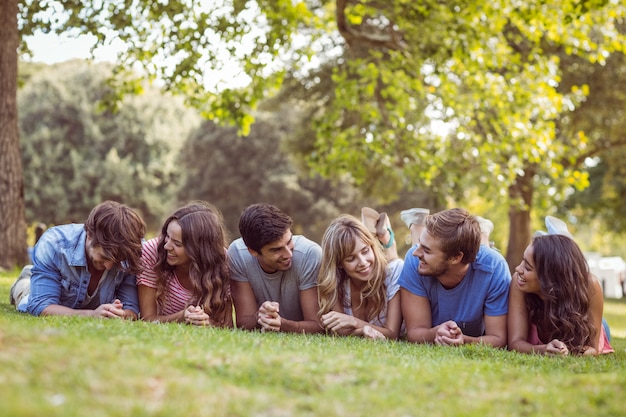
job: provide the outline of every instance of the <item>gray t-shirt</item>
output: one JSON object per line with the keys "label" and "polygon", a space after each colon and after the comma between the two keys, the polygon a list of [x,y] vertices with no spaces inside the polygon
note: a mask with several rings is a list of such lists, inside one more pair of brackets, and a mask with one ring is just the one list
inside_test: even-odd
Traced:
{"label": "gray t-shirt", "polygon": [[274,301],[279,303],[281,317],[294,321],[303,321],[303,315],[299,295],[301,291],[316,287],[321,258],[321,247],[316,243],[300,235],[293,235],[294,248],[291,268],[286,271],[280,271],[270,274],[263,271],[257,259],[250,254],[241,237],[232,242],[228,250],[228,257],[230,262],[233,280],[243,282],[249,282],[256,298],[258,308],[264,301]]}

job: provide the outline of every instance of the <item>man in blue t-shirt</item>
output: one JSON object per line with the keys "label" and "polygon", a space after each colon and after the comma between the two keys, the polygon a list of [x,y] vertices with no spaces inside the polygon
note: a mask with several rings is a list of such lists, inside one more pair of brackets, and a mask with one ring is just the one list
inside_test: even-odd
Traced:
{"label": "man in blue t-shirt", "polygon": [[419,244],[412,247],[406,254],[404,267],[399,281],[401,288],[401,304],[409,341],[419,343],[434,343],[440,345],[459,345],[467,343],[482,343],[498,347],[506,347],[508,300],[508,295],[511,276],[507,263],[497,251],[481,244],[480,227],[476,218],[463,209],[455,208],[427,216],[424,230],[420,233]]}

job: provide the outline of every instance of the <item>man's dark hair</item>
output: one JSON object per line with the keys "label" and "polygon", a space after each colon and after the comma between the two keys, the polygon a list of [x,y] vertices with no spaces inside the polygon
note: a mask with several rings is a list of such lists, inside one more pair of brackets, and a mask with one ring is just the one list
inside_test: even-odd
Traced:
{"label": "man's dark hair", "polygon": [[293,223],[292,219],[273,205],[262,203],[251,205],[244,209],[240,218],[239,225],[239,230],[242,238],[247,247],[260,254],[263,247],[268,244],[279,240],[291,227]]}

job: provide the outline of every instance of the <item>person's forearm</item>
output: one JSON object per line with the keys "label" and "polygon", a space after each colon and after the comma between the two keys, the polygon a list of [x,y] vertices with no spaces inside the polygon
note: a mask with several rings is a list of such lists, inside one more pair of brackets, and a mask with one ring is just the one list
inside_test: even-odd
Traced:
{"label": "person's forearm", "polygon": [[394,340],[398,338],[398,332],[395,332],[390,329],[386,327],[375,325],[360,319],[356,319],[358,324],[349,334],[356,336],[360,336],[360,337],[364,336],[364,327],[368,326],[378,331],[384,335],[386,339]]}
{"label": "person's forearm", "polygon": [[318,321],[314,320],[293,321],[281,318],[281,324],[280,331],[284,332],[299,333],[319,333],[323,331],[323,329],[320,325]]}
{"label": "person's forearm", "polygon": [[184,310],[179,312],[167,315],[160,315],[156,314],[148,315],[142,315],[142,320],[152,322],[159,322],[163,323],[168,322],[182,322],[184,317]]}
{"label": "person's forearm", "polygon": [[80,309],[74,309],[59,305],[53,304],[44,308],[40,315],[45,316],[74,316],[78,315],[83,316],[94,316],[95,314],[94,310]]}
{"label": "person's forearm", "polygon": [[516,351],[521,353],[525,353],[546,354],[547,346],[546,344],[536,345],[531,344],[524,340],[518,340],[508,343],[508,350]]}
{"label": "person's forearm", "polygon": [[410,342],[417,343],[433,343],[435,339],[436,335],[436,331],[437,327],[431,328],[416,328],[412,329],[407,332],[407,338]]}
{"label": "person's forearm", "polygon": [[474,337],[465,335],[463,335],[463,344],[484,344],[499,348],[506,346],[506,338],[501,336],[493,335],[486,335],[478,337]]}
{"label": "person's forearm", "polygon": [[252,315],[236,315],[236,327],[248,330],[253,330],[259,327],[257,320],[257,316],[256,313]]}

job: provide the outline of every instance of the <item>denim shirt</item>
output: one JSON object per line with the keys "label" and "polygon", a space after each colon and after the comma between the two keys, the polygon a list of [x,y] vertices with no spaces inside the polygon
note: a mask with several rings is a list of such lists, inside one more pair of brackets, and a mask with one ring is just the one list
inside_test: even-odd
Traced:
{"label": "denim shirt", "polygon": [[[30,287],[31,287],[27,310],[31,314],[37,316],[41,314],[45,308],[51,305],[59,305],[75,309],[83,309],[89,298],[87,292],[91,276],[88,270],[85,248],[86,232],[83,224],[68,224],[50,228],[42,236],[34,249],[32,273]],[[138,300],[135,276],[115,267],[105,272],[97,289],[92,298],[98,305],[111,303],[117,298],[122,302],[123,308],[131,310],[138,314]]]}

